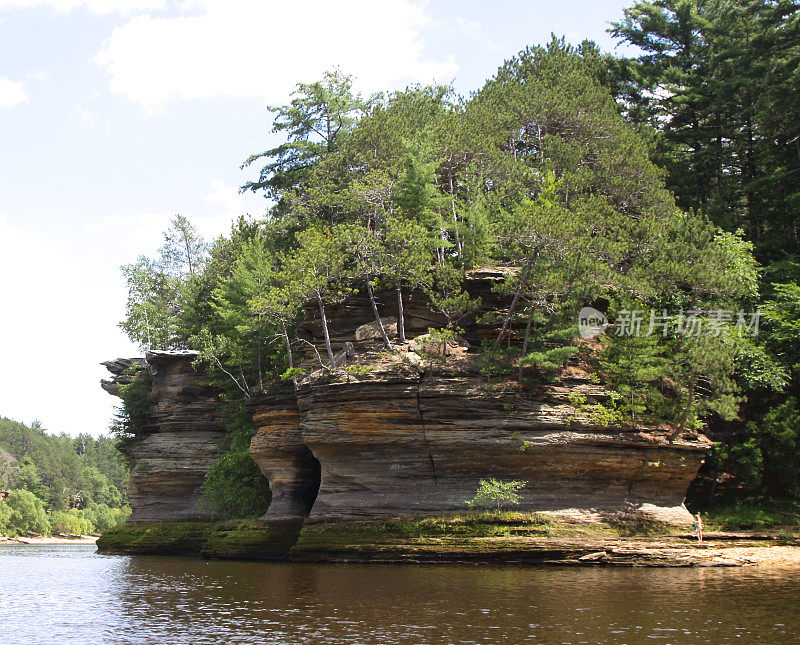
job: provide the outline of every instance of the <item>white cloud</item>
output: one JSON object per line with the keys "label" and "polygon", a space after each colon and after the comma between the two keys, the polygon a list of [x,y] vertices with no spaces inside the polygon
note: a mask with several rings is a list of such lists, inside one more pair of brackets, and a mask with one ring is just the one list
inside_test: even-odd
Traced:
{"label": "white cloud", "polygon": [[23,222],[22,218],[0,216],[0,301],[3,311],[0,321],[0,337],[3,343],[3,368],[0,372],[0,414],[28,422],[39,417],[51,431],[100,433],[104,431],[112,414],[113,399],[100,390],[98,381],[106,372],[98,363],[122,352],[129,353],[134,351],[116,327],[116,318],[124,309],[124,293],[115,285],[106,280],[106,274],[81,265],[79,248],[68,248],[63,232]]}
{"label": "white cloud", "polygon": [[255,98],[271,103],[284,101],[296,82],[315,80],[327,69],[338,66],[355,76],[359,90],[370,91],[400,87],[410,82],[449,81],[458,69],[452,57],[439,62],[425,58],[421,31],[429,21],[422,7],[409,0],[340,0],[301,0],[294,2],[255,2],[244,0],[209,0],[190,3],[190,8],[205,7],[205,13],[172,17],[137,16],[114,30],[95,59],[108,73],[111,91],[155,111],[174,100],[222,97]]}
{"label": "white cloud", "polygon": [[457,30],[465,36],[475,40],[483,41],[488,49],[500,52],[502,50],[484,30],[480,23],[468,20],[458,15],[455,20],[455,26]]}
{"label": "white cloud", "polygon": [[[119,264],[131,262],[140,254],[154,256],[163,242],[163,233],[169,228],[172,217],[179,211],[169,212],[159,212],[121,214],[117,213],[104,215],[93,222],[85,225],[84,229],[88,235],[121,240],[118,248]],[[204,201],[215,206],[207,212],[199,213],[183,212],[205,240],[210,241],[221,235],[230,232],[232,222],[247,211],[242,200],[237,200],[235,194],[229,194],[228,187],[221,182],[212,182],[212,192],[204,197]]]}
{"label": "white cloud", "polygon": [[264,199],[260,196],[256,198],[250,193],[241,194],[237,186],[228,184],[222,180],[217,179],[210,181],[210,191],[202,196],[204,202],[224,211],[224,213],[237,216],[246,212],[249,207],[259,207],[263,208],[265,203]]}
{"label": "white cloud", "polygon": [[93,13],[100,14],[109,14],[116,13],[127,15],[137,12],[164,9],[166,5],[166,0],[0,0],[0,9],[23,9],[45,7],[51,8],[62,13],[67,13],[80,8],[84,8]]}
{"label": "white cloud", "polygon": [[88,125],[95,125],[95,120],[94,116],[90,110],[79,103],[76,105],[75,110],[78,116],[82,122]]}
{"label": "white cloud", "polygon": [[6,108],[10,108],[28,101],[28,96],[24,88],[22,83],[12,81],[4,78],[0,78],[0,109]]}

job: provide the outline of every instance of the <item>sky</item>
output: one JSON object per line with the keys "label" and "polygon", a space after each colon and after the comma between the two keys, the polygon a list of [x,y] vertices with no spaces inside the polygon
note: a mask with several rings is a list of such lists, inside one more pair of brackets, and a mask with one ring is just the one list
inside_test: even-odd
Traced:
{"label": "sky", "polygon": [[173,214],[185,214],[208,240],[225,233],[238,215],[264,216],[267,204],[262,196],[239,194],[238,187],[254,177],[254,170],[239,169],[245,157],[276,145],[269,106],[287,103],[295,83],[316,81],[325,70],[337,67],[354,76],[356,89],[364,93],[401,89],[412,83],[449,82],[463,95],[478,89],[502,63],[529,44],[546,43],[552,32],[576,43],[588,37],[608,51],[616,46],[605,30],[631,1],[449,0],[283,0],[0,0],[0,415],[28,423],[37,418],[51,432],[100,434],[106,432],[117,402],[98,387],[107,373],[101,361],[142,354],[117,327],[125,312],[126,291],[119,267],[156,251]]}

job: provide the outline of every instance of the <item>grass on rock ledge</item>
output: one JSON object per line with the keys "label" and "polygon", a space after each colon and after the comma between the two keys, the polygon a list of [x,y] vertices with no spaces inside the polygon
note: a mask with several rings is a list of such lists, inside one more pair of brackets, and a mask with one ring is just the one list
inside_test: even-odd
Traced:
{"label": "grass on rock ledge", "polygon": [[544,513],[487,512],[416,519],[395,519],[379,522],[353,521],[324,521],[306,524],[301,530],[297,524],[284,526],[267,525],[256,520],[237,520],[214,523],[187,522],[183,523],[134,523],[122,525],[104,534],[98,542],[98,548],[105,553],[151,553],[171,555],[199,555],[210,558],[265,559],[301,558],[316,556],[383,556],[457,557],[461,553],[467,558],[482,553],[501,554],[559,548],[563,545],[628,537],[663,536],[675,531],[666,525],[657,522],[611,517],[602,522],[581,522]]}
{"label": "grass on rock ledge", "polygon": [[614,518],[602,523],[578,522],[555,518],[545,513],[500,512],[481,513],[418,519],[399,519],[382,522],[325,522],[307,525],[302,530],[299,541],[294,551],[330,551],[379,547],[394,548],[404,546],[441,549],[446,551],[512,547],[518,548],[529,539],[545,543],[550,539],[589,539],[665,535],[671,532],[670,526],[655,522]]}

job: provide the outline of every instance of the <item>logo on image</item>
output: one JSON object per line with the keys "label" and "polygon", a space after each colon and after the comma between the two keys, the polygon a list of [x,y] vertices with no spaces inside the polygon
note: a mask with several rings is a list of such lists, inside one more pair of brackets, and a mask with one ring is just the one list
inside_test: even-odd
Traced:
{"label": "logo on image", "polygon": [[605,314],[591,307],[583,307],[580,311],[578,317],[578,330],[581,337],[586,339],[593,338],[605,331],[609,323]]}

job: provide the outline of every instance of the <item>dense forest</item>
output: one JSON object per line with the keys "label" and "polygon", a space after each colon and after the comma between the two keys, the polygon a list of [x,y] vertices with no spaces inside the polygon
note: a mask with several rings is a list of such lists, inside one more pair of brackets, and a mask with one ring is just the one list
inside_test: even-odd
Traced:
{"label": "dense forest", "polygon": [[[591,412],[610,424],[649,424],[707,432],[717,443],[692,493],[692,505],[794,503],[800,498],[800,182],[800,87],[800,5],[786,0],[660,0],[633,4],[610,29],[620,42],[637,46],[642,55],[625,58],[602,52],[591,41],[573,45],[555,37],[545,46],[530,46],[505,63],[481,89],[465,98],[446,86],[418,86],[367,98],[354,93],[350,76],[335,69],[316,82],[299,84],[289,104],[271,108],[281,145],[253,155],[242,164],[255,175],[241,190],[264,194],[269,208],[265,218],[241,218],[227,235],[205,245],[186,218],[176,216],[158,255],[123,267],[130,297],[123,329],[145,348],[194,348],[228,395],[231,434],[225,455],[207,477],[208,500],[228,515],[256,514],[258,505],[238,483],[259,476],[246,451],[253,428],[237,408],[255,388],[277,379],[291,382],[303,374],[298,358],[315,349],[297,328],[305,305],[318,311],[327,345],[317,353],[318,369],[335,370],[325,310],[358,292],[367,294],[378,326],[383,330],[377,292],[394,294],[399,312],[396,339],[382,332],[386,352],[405,340],[402,304],[411,292],[422,292],[448,323],[430,333],[447,339],[479,306],[463,289],[465,272],[484,265],[507,267],[509,277],[501,287],[510,305],[495,320],[499,333],[481,348],[494,373],[537,387],[579,356],[593,366],[594,377],[617,395]],[[585,306],[599,307],[612,323],[592,346],[579,341],[576,315]],[[123,437],[135,425],[136,403],[131,393],[117,429]]]}
{"label": "dense forest", "polygon": [[29,426],[0,416],[0,534],[13,535],[28,533],[48,534],[57,533],[82,535],[102,532],[127,518],[130,511],[125,492],[128,470],[116,449],[114,439],[107,436],[93,437],[85,433],[77,436],[48,434],[39,422],[34,422]]}

